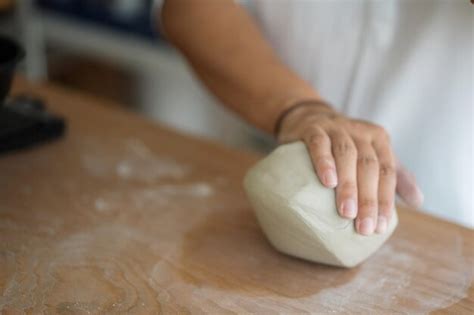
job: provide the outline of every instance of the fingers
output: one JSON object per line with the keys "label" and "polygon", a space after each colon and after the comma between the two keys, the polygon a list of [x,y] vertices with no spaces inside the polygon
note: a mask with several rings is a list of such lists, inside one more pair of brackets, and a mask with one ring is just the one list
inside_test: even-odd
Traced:
{"label": "fingers", "polygon": [[377,223],[378,197],[379,169],[379,162],[375,151],[370,142],[364,141],[360,141],[356,143],[358,155],[357,153],[357,176],[358,194],[359,206],[358,213],[355,225],[358,232],[364,235],[370,235],[374,232]]}
{"label": "fingers", "polygon": [[355,123],[351,120],[349,128],[342,128],[336,124],[321,124],[317,126],[312,125],[310,129],[303,130],[303,139],[308,149],[316,172],[323,185],[329,188],[336,188],[336,204],[340,216],[355,220],[355,227],[357,232],[363,235],[370,235],[375,232],[384,233],[393,214],[395,195],[395,190],[399,193],[403,200],[412,206],[420,206],[424,197],[415,182],[414,177],[403,168],[399,168],[391,147],[389,139],[382,127],[368,124],[359,121]]}
{"label": "fingers", "polygon": [[396,171],[394,154],[388,141],[374,142],[374,148],[378,157],[379,163],[379,172],[378,195],[378,212],[377,225],[375,231],[378,233],[384,233],[386,230],[391,217],[394,206],[396,179]]}
{"label": "fingers", "polygon": [[403,201],[407,203],[411,207],[417,208],[421,207],[424,198],[423,194],[419,188],[416,183],[415,177],[408,171],[397,161],[397,176],[396,191]]}
{"label": "fingers", "polygon": [[326,132],[319,128],[313,128],[311,131],[306,133],[307,135],[304,139],[312,160],[313,165],[320,180],[326,187],[332,188],[337,187],[338,181],[334,159],[331,152],[331,142],[329,137]]}
{"label": "fingers", "polygon": [[357,215],[357,179],[356,148],[351,138],[348,134],[341,132],[335,132],[331,134],[332,149],[332,153],[335,159],[338,180],[338,184],[336,190],[336,204],[340,215],[347,218],[354,219]]}

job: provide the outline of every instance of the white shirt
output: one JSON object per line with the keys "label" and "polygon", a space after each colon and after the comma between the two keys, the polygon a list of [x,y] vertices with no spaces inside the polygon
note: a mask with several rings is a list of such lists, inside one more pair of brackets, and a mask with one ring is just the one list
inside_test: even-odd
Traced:
{"label": "white shirt", "polygon": [[338,110],[352,117],[368,120],[384,126],[391,135],[395,152],[404,165],[414,173],[425,196],[424,209],[434,214],[474,228],[473,179],[474,175],[473,156],[473,93],[474,49],[473,38],[474,7],[468,0],[394,0],[390,1],[280,0],[240,0],[255,18],[265,36],[285,63],[310,83]]}

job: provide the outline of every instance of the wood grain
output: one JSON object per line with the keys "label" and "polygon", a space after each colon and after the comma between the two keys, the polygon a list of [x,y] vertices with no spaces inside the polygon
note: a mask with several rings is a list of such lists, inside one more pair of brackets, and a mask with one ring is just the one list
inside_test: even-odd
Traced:
{"label": "wood grain", "polygon": [[14,90],[34,92],[47,100],[50,108],[68,118],[68,133],[64,139],[0,158],[0,309],[5,314],[27,313],[92,314],[116,313],[147,314],[209,313],[214,314],[240,313],[395,314],[410,313],[473,314],[473,231],[408,209],[400,209],[400,225],[392,238],[371,258],[359,267],[349,270],[314,264],[280,254],[270,247],[258,226],[241,187],[241,182],[247,168],[257,160],[258,156],[176,133],[131,114],[103,106],[105,101],[46,85],[31,86],[18,79]]}

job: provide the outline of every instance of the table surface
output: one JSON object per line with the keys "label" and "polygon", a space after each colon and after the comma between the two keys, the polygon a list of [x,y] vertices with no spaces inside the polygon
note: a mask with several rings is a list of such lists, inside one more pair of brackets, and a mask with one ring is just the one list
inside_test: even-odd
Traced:
{"label": "table surface", "polygon": [[85,314],[110,313],[316,313],[320,314],[345,313],[357,314],[420,313],[472,314],[474,309],[473,268],[474,256],[473,231],[409,209],[399,209],[400,224],[393,236],[374,256],[358,267],[349,270],[311,263],[286,256],[275,251],[264,238],[244,194],[241,183],[246,170],[258,159],[258,155],[232,149],[171,131],[135,115],[105,106],[107,102],[46,84],[33,86],[17,79],[15,93],[28,91],[45,98],[51,110],[68,118],[68,132],[64,138],[35,148],[0,157],[0,310],[36,314],[42,312]]}

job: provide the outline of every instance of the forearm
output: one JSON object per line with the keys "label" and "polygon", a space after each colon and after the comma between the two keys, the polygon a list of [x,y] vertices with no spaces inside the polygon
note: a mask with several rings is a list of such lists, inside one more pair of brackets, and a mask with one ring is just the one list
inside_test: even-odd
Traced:
{"label": "forearm", "polygon": [[165,2],[162,11],[162,22],[166,36],[185,56],[197,74],[210,90],[226,105],[238,113],[244,118],[256,126],[268,132],[273,132],[277,120],[281,113],[294,104],[306,100],[319,100],[320,96],[311,86],[294,73],[281,62],[264,39],[254,22],[245,10],[231,0],[173,0]]}
{"label": "forearm", "polygon": [[[164,29],[172,43],[182,51],[196,72],[217,97],[224,103],[256,126],[269,132],[274,132],[277,122],[280,128],[277,135],[280,142],[304,141],[319,179],[324,186],[336,189],[336,206],[341,216],[355,220],[355,228],[360,234],[384,233],[392,214],[396,186],[404,200],[415,206],[421,204],[422,196],[414,180],[407,180],[407,172],[395,167],[395,159],[388,135],[383,128],[364,121],[350,119],[319,103],[321,99],[316,91],[281,62],[263,38],[258,29],[246,12],[231,0],[167,0],[163,8],[162,17]],[[316,100],[319,106],[313,106]]]}

